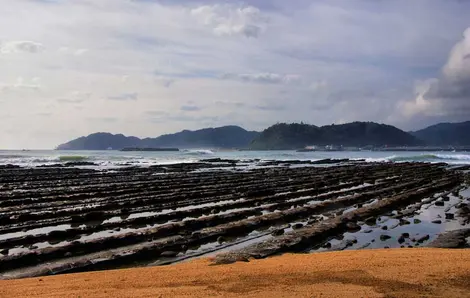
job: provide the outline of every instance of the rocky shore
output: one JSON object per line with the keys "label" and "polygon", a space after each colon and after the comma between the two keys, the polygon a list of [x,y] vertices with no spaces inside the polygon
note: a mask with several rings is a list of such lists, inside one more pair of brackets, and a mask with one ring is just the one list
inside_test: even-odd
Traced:
{"label": "rocky shore", "polygon": [[214,263],[227,263],[265,257],[286,252],[316,252],[330,250],[431,246],[436,247],[468,247],[470,216],[470,191],[467,187],[467,167],[451,168],[444,164],[406,163],[366,163],[362,161],[339,160],[305,161],[246,161],[210,159],[195,163],[99,170],[80,165],[22,168],[14,166],[3,166],[0,170],[0,278],[6,279],[115,268],[167,264],[198,257],[215,256]]}

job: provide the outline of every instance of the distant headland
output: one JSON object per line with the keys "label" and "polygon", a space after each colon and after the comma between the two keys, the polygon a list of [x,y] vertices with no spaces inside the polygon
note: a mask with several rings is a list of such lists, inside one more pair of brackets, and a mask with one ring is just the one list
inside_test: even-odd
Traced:
{"label": "distant headland", "polygon": [[129,151],[177,151],[174,149],[198,148],[234,149],[245,150],[298,150],[302,151],[371,150],[425,151],[429,150],[448,151],[461,151],[470,149],[470,121],[459,123],[441,123],[413,132],[406,132],[390,125],[368,122],[355,122],[336,125],[317,126],[301,123],[279,123],[269,127],[261,132],[248,131],[238,126],[226,126],[214,128],[207,128],[193,131],[187,130],[172,134],[168,134],[153,138],[139,138],[120,134],[102,133],[96,133],[78,138],[60,145],[55,149],[62,150],[108,150],[106,149]]}

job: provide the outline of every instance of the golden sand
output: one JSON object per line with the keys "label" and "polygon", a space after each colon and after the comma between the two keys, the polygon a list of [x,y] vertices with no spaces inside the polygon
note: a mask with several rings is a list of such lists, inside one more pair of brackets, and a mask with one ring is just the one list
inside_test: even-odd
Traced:
{"label": "golden sand", "polygon": [[163,267],[152,267],[94,272],[5,281],[0,281],[0,297],[7,297],[243,297],[429,297],[470,297],[470,250],[418,249],[384,249],[319,253],[315,254],[287,254],[282,256],[227,265],[212,265],[207,259]]}

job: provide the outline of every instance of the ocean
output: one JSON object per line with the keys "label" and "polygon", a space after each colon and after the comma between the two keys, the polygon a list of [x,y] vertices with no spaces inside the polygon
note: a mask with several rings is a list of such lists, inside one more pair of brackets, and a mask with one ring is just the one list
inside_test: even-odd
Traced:
{"label": "ocean", "polygon": [[216,158],[239,160],[258,160],[262,161],[273,160],[309,160],[313,161],[327,158],[336,159],[347,159],[356,160],[363,159],[368,162],[405,162],[410,161],[438,163],[444,162],[453,165],[470,165],[470,152],[402,152],[358,151],[350,152],[346,151],[324,152],[268,151],[232,151],[200,149],[192,149],[175,152],[125,152],[109,150],[105,151],[73,151],[39,150],[24,151],[8,150],[0,151],[0,165],[12,164],[27,167],[34,167],[44,165],[60,164],[70,162],[84,161],[94,163],[96,168],[109,168],[129,166],[144,166],[197,162],[205,159]]}

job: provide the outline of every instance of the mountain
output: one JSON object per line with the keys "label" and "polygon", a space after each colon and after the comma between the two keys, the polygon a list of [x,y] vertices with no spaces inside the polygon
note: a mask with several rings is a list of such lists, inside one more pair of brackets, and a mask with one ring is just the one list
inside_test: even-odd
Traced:
{"label": "mountain", "polygon": [[373,123],[374,122],[355,122],[339,125],[331,125],[319,127],[312,125],[294,123],[290,124],[281,123],[270,127],[265,130],[251,143],[250,148],[259,150],[274,149],[297,149],[312,145],[324,146],[327,145],[363,147],[364,146],[414,146],[421,145],[424,143],[408,133],[389,125]]}
{"label": "mountain", "polygon": [[249,131],[237,126],[225,126],[216,128],[209,128],[193,131],[186,130],[173,134],[169,134],[154,138],[146,138],[142,139],[135,137],[127,137],[121,134],[97,133],[81,137],[58,146],[57,150],[105,150],[109,148],[120,150],[119,149],[130,147],[150,148],[161,147],[193,148],[197,147],[204,148],[236,148],[247,147],[251,142],[259,133],[257,132]]}
{"label": "mountain", "polygon": [[83,136],[63,144],[60,145],[56,148],[59,150],[105,150],[109,148],[118,149],[129,147],[134,147],[140,145],[141,139],[134,137],[127,137],[121,134],[115,134],[99,132],[87,136]]}
{"label": "mountain", "polygon": [[413,132],[411,134],[420,139],[424,141],[427,145],[442,146],[470,146],[470,121],[465,122],[457,123],[442,123],[430,126],[424,129]]}

